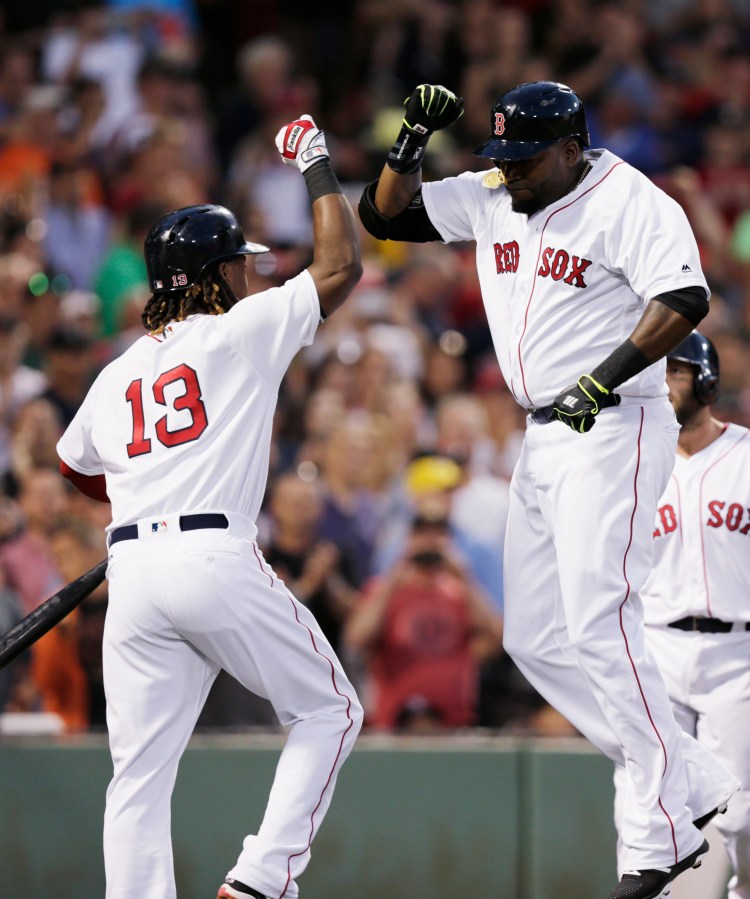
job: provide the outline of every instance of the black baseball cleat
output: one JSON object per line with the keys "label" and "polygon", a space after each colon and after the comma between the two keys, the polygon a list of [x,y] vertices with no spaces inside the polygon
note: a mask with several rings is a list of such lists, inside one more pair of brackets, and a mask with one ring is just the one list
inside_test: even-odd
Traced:
{"label": "black baseball cleat", "polygon": [[700,830],[704,829],[717,815],[726,813],[728,807],[728,803],[724,802],[707,813],[695,819],[693,823],[696,828]]}
{"label": "black baseball cleat", "polygon": [[709,844],[705,839],[702,845],[683,860],[668,868],[650,869],[627,871],[623,874],[617,887],[608,895],[607,899],[657,899],[664,894],[664,890],[677,876],[690,868],[699,868],[703,858],[709,850]]}
{"label": "black baseball cleat", "polygon": [[265,895],[245,884],[230,877],[226,877],[224,884],[219,889],[216,899],[268,899]]}

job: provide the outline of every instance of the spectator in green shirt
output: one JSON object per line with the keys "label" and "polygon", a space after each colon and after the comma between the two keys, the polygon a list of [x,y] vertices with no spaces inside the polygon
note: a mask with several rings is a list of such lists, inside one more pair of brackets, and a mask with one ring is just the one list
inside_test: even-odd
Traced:
{"label": "spectator in green shirt", "polygon": [[148,286],[148,279],[143,254],[143,245],[146,234],[152,223],[164,214],[164,210],[151,203],[144,203],[136,206],[130,211],[124,221],[122,234],[114,242],[98,270],[94,286],[101,302],[100,311],[99,336],[110,339],[119,333],[121,326],[121,316],[128,296],[134,287],[143,285]]}

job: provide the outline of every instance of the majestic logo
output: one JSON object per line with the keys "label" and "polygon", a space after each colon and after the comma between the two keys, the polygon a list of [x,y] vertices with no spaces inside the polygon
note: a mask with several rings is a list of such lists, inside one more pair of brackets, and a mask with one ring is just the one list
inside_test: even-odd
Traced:
{"label": "majestic logo", "polygon": [[503,113],[497,112],[496,111],[495,116],[494,135],[500,136],[504,133],[505,129],[505,118]]}
{"label": "majestic logo", "polygon": [[577,256],[569,254],[566,250],[547,247],[542,254],[542,263],[537,274],[543,277],[550,277],[556,281],[562,280],[567,284],[580,288],[588,287],[583,276],[585,272],[591,265],[593,261],[586,259],[582,259]]}
{"label": "majestic logo", "polygon": [[507,273],[514,273],[518,270],[519,260],[519,244],[515,241],[511,241],[503,244],[495,243],[494,247],[496,266],[496,270],[498,274]]}
{"label": "majestic logo", "polygon": [[689,265],[685,264],[683,264],[681,271],[684,273],[691,272],[692,270]]}

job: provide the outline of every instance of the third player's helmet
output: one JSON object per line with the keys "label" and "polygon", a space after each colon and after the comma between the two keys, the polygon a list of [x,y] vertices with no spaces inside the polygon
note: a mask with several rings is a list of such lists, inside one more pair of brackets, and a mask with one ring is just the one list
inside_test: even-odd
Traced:
{"label": "third player's helmet", "polygon": [[716,401],[719,390],[719,361],[718,354],[712,342],[704,335],[695,330],[673,350],[667,354],[667,358],[688,363],[695,367],[694,380],[694,393],[699,402],[706,406]]}
{"label": "third player's helmet", "polygon": [[549,81],[523,83],[508,91],[498,99],[492,109],[490,122],[491,136],[486,142],[472,152],[476,155],[501,161],[522,160],[538,154],[562,138],[578,137],[585,147],[590,145],[590,140],[584,106],[580,98],[566,85]]}
{"label": "third player's helmet", "polygon": [[265,253],[269,248],[262,245],[245,241],[239,224],[232,212],[222,206],[205,204],[185,207],[168,213],[151,227],[144,242],[144,252],[150,287],[154,293],[166,293],[184,289],[194,284],[206,268],[212,263],[242,255]]}

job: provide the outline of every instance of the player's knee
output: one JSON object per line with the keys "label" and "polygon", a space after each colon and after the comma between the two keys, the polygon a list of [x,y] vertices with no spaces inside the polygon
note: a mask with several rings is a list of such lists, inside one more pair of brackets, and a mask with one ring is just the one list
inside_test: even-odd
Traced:
{"label": "player's knee", "polygon": [[356,697],[352,697],[350,705],[348,709],[348,716],[351,720],[352,724],[352,736],[355,737],[360,731],[362,727],[364,718],[364,711],[362,705]]}

